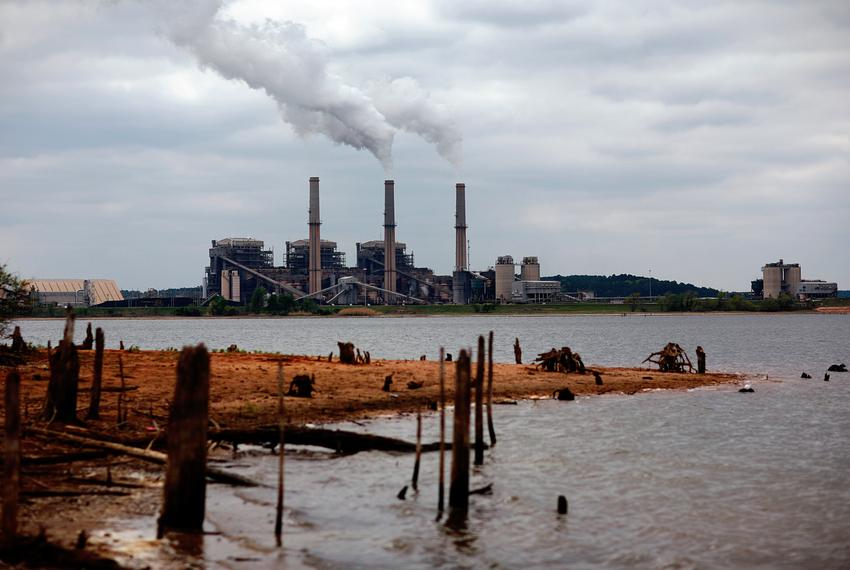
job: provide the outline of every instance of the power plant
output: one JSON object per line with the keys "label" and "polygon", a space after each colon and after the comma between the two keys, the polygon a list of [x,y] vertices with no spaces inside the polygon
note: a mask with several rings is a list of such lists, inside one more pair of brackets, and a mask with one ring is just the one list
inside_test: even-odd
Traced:
{"label": "power plant", "polygon": [[540,281],[540,266],[537,256],[523,257],[518,280],[512,256],[502,256],[497,259],[495,267],[477,272],[470,270],[468,260],[466,205],[466,186],[462,182],[455,185],[455,262],[452,276],[438,276],[429,268],[415,266],[413,254],[407,252],[406,244],[396,240],[395,180],[384,180],[383,239],[356,243],[356,266],[347,267],[344,253],[337,250],[337,242],[321,239],[320,179],[312,176],[309,180],[308,223],[308,238],[285,242],[284,265],[275,267],[273,252],[263,241],[249,237],[213,240],[204,279],[204,298],[208,300],[217,295],[232,303],[245,305],[259,286],[274,294],[290,294],[296,299],[313,299],[320,303],[343,304],[372,304],[518,302],[547,302],[557,299],[561,285],[556,281]]}

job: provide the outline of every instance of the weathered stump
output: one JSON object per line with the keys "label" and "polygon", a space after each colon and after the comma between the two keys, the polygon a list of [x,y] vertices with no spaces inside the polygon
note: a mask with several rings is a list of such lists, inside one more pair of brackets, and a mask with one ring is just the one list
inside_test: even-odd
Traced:
{"label": "weathered stump", "polygon": [[95,335],[95,352],[93,378],[90,395],[90,404],[86,419],[100,419],[99,411],[102,383],[103,362],[105,341],[104,343],[104,334],[101,328],[97,327]]}
{"label": "weathered stump", "polygon": [[92,350],[94,342],[94,337],[92,333],[92,326],[90,322],[88,322],[86,330],[86,336],[84,340],[80,346],[80,350]]}
{"label": "weathered stump", "polygon": [[357,360],[354,343],[349,342],[337,342],[340,353],[339,359],[341,363],[346,364],[356,364]]}
{"label": "weathered stump", "polygon": [[490,331],[488,341],[488,371],[487,394],[487,421],[491,447],[495,445],[497,440],[493,420],[493,335],[493,331]]}
{"label": "weathered stump", "polygon": [[475,433],[474,456],[474,465],[483,465],[484,455],[483,426],[483,392],[485,368],[485,342],[483,336],[479,336],[477,359],[477,372],[475,380]]}
{"label": "weathered stump", "polygon": [[206,480],[206,453],[209,395],[210,361],[209,353],[202,343],[195,347],[184,347],[177,366],[177,380],[168,423],[168,456],[164,489],[163,509],[159,521],[158,535],[162,536],[164,529],[201,531],[205,514]]}
{"label": "weathered stump", "polygon": [[26,344],[22,336],[19,326],[15,326],[12,336],[11,352],[18,354],[24,353],[27,349]]}
{"label": "weathered stump", "polygon": [[455,407],[454,412],[451,475],[449,498],[449,505],[453,513],[465,516],[468,510],[469,498],[469,452],[470,438],[469,434],[470,406],[470,387],[471,366],[470,357],[466,350],[461,350],[456,363]]}
{"label": "weathered stump", "polygon": [[21,455],[20,442],[21,428],[20,405],[20,376],[17,370],[13,369],[6,377],[4,402],[5,408],[5,425],[4,456],[2,486],[2,536],[5,544],[10,545],[14,542],[17,532],[17,515],[20,480],[20,469]]}

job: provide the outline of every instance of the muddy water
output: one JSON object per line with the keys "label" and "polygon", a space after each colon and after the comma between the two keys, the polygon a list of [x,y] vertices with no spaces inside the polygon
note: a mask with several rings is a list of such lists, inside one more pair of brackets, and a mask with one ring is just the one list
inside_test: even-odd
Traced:
{"label": "muddy water", "polygon": [[[315,321],[326,336],[285,351],[326,353],[328,339],[349,338],[384,356],[416,356],[441,339],[450,347],[472,344],[476,332],[496,329],[501,361],[511,358],[508,340],[519,335],[529,351],[567,343],[582,352],[588,362],[633,365],[669,339],[690,347],[700,342],[709,354],[709,366],[768,375],[754,379],[755,394],[740,394],[731,386],[677,393],[660,392],[579,399],[575,402],[538,401],[494,408],[499,442],[473,477],[473,486],[494,483],[492,496],[474,496],[466,529],[450,529],[436,521],[436,453],[424,456],[419,492],[400,502],[395,495],[410,479],[413,457],[370,452],[346,457],[303,448],[287,449],[287,501],[284,549],[276,549],[272,535],[275,499],[276,457],[261,449],[247,450],[225,465],[269,484],[269,488],[233,489],[217,485],[209,487],[207,528],[216,533],[191,542],[154,541],[154,518],[107,521],[92,541],[116,540],[134,556],[125,562],[153,566],[369,568],[491,567],[500,568],[847,568],[850,561],[850,374],[832,373],[830,383],[820,380],[828,363],[850,361],[850,320],[847,316],[789,315],[782,316],[494,318],[458,319],[331,319]],[[160,327],[159,336],[191,342],[181,327],[241,324],[245,335],[233,328],[227,341],[248,347],[262,341],[253,324],[242,321],[150,321],[135,330]],[[416,428],[410,417],[340,427],[411,438]],[[256,321],[256,328],[292,338],[302,321]],[[556,515],[556,499],[561,493],[569,498],[569,515]],[[437,417],[425,418],[425,440],[436,438]],[[24,334],[33,337],[44,322],[24,322]],[[815,377],[809,381],[798,378],[803,369]],[[115,321],[106,321],[107,330],[117,328]]]}

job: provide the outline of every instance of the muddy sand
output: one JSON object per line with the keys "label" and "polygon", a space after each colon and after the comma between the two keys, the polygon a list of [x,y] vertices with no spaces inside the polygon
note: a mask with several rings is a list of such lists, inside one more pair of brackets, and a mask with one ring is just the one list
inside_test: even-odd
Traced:
{"label": "muddy sand", "polygon": [[[439,362],[377,360],[368,365],[348,365],[318,357],[239,353],[212,353],[211,357],[210,429],[250,429],[276,424],[278,364],[283,364],[287,384],[296,374],[314,375],[317,391],[311,399],[290,397],[286,399],[287,423],[297,425],[353,421],[411,413],[433,407],[439,398]],[[28,427],[45,428],[45,423],[36,420],[43,405],[49,375],[46,350],[33,352],[25,365],[20,366],[22,413],[24,425],[21,510],[19,516],[21,531],[32,536],[45,527],[50,542],[72,549],[80,531],[103,527],[103,521],[114,516],[155,516],[159,507],[162,467],[135,459],[62,442],[26,431]],[[86,422],[79,426],[50,426],[78,434],[91,434],[137,445],[154,440],[167,422],[169,400],[173,397],[178,351],[126,351],[106,350],[100,420]],[[650,369],[588,367],[601,373],[604,385],[596,386],[593,375],[542,372],[529,365],[494,364],[494,402],[503,403],[526,398],[552,397],[553,391],[566,387],[578,396],[613,393],[628,394],[657,389],[684,389],[741,381],[739,374],[691,374],[661,373]],[[95,352],[81,351],[80,390],[78,400],[78,418],[86,417]],[[118,392],[108,390],[120,387],[119,354],[123,362],[127,390],[123,396],[123,405],[129,413],[125,424],[117,425]],[[110,557],[118,554],[106,541],[95,541],[86,551]],[[453,402],[454,363],[446,363],[447,402]],[[232,450],[225,445],[210,456],[232,457]],[[387,376],[393,376],[390,392],[381,390]],[[408,382],[423,383],[421,388],[409,389]],[[4,379],[9,369],[0,367]],[[498,431],[498,407],[495,416]]]}

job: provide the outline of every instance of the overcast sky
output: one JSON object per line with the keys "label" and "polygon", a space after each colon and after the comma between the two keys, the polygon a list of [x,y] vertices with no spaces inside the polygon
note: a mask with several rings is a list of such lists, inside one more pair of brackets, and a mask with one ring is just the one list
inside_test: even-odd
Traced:
{"label": "overcast sky", "polygon": [[454,260],[454,183],[466,182],[471,266],[478,270],[494,264],[497,255],[538,255],[544,275],[634,273],[744,291],[766,261],[799,262],[804,278],[822,278],[850,289],[850,9],[848,1],[608,2],[542,0],[233,2],[124,2],[4,0],[0,8],[0,260],[23,277],[114,278],[123,289],[199,285],[212,239],[252,235],[274,248],[276,264],[282,264],[284,242],[307,236],[308,177],[321,177],[323,238],[337,241],[353,265],[355,242],[382,238],[383,179],[396,179],[397,237],[415,252],[416,264],[449,274]]}

